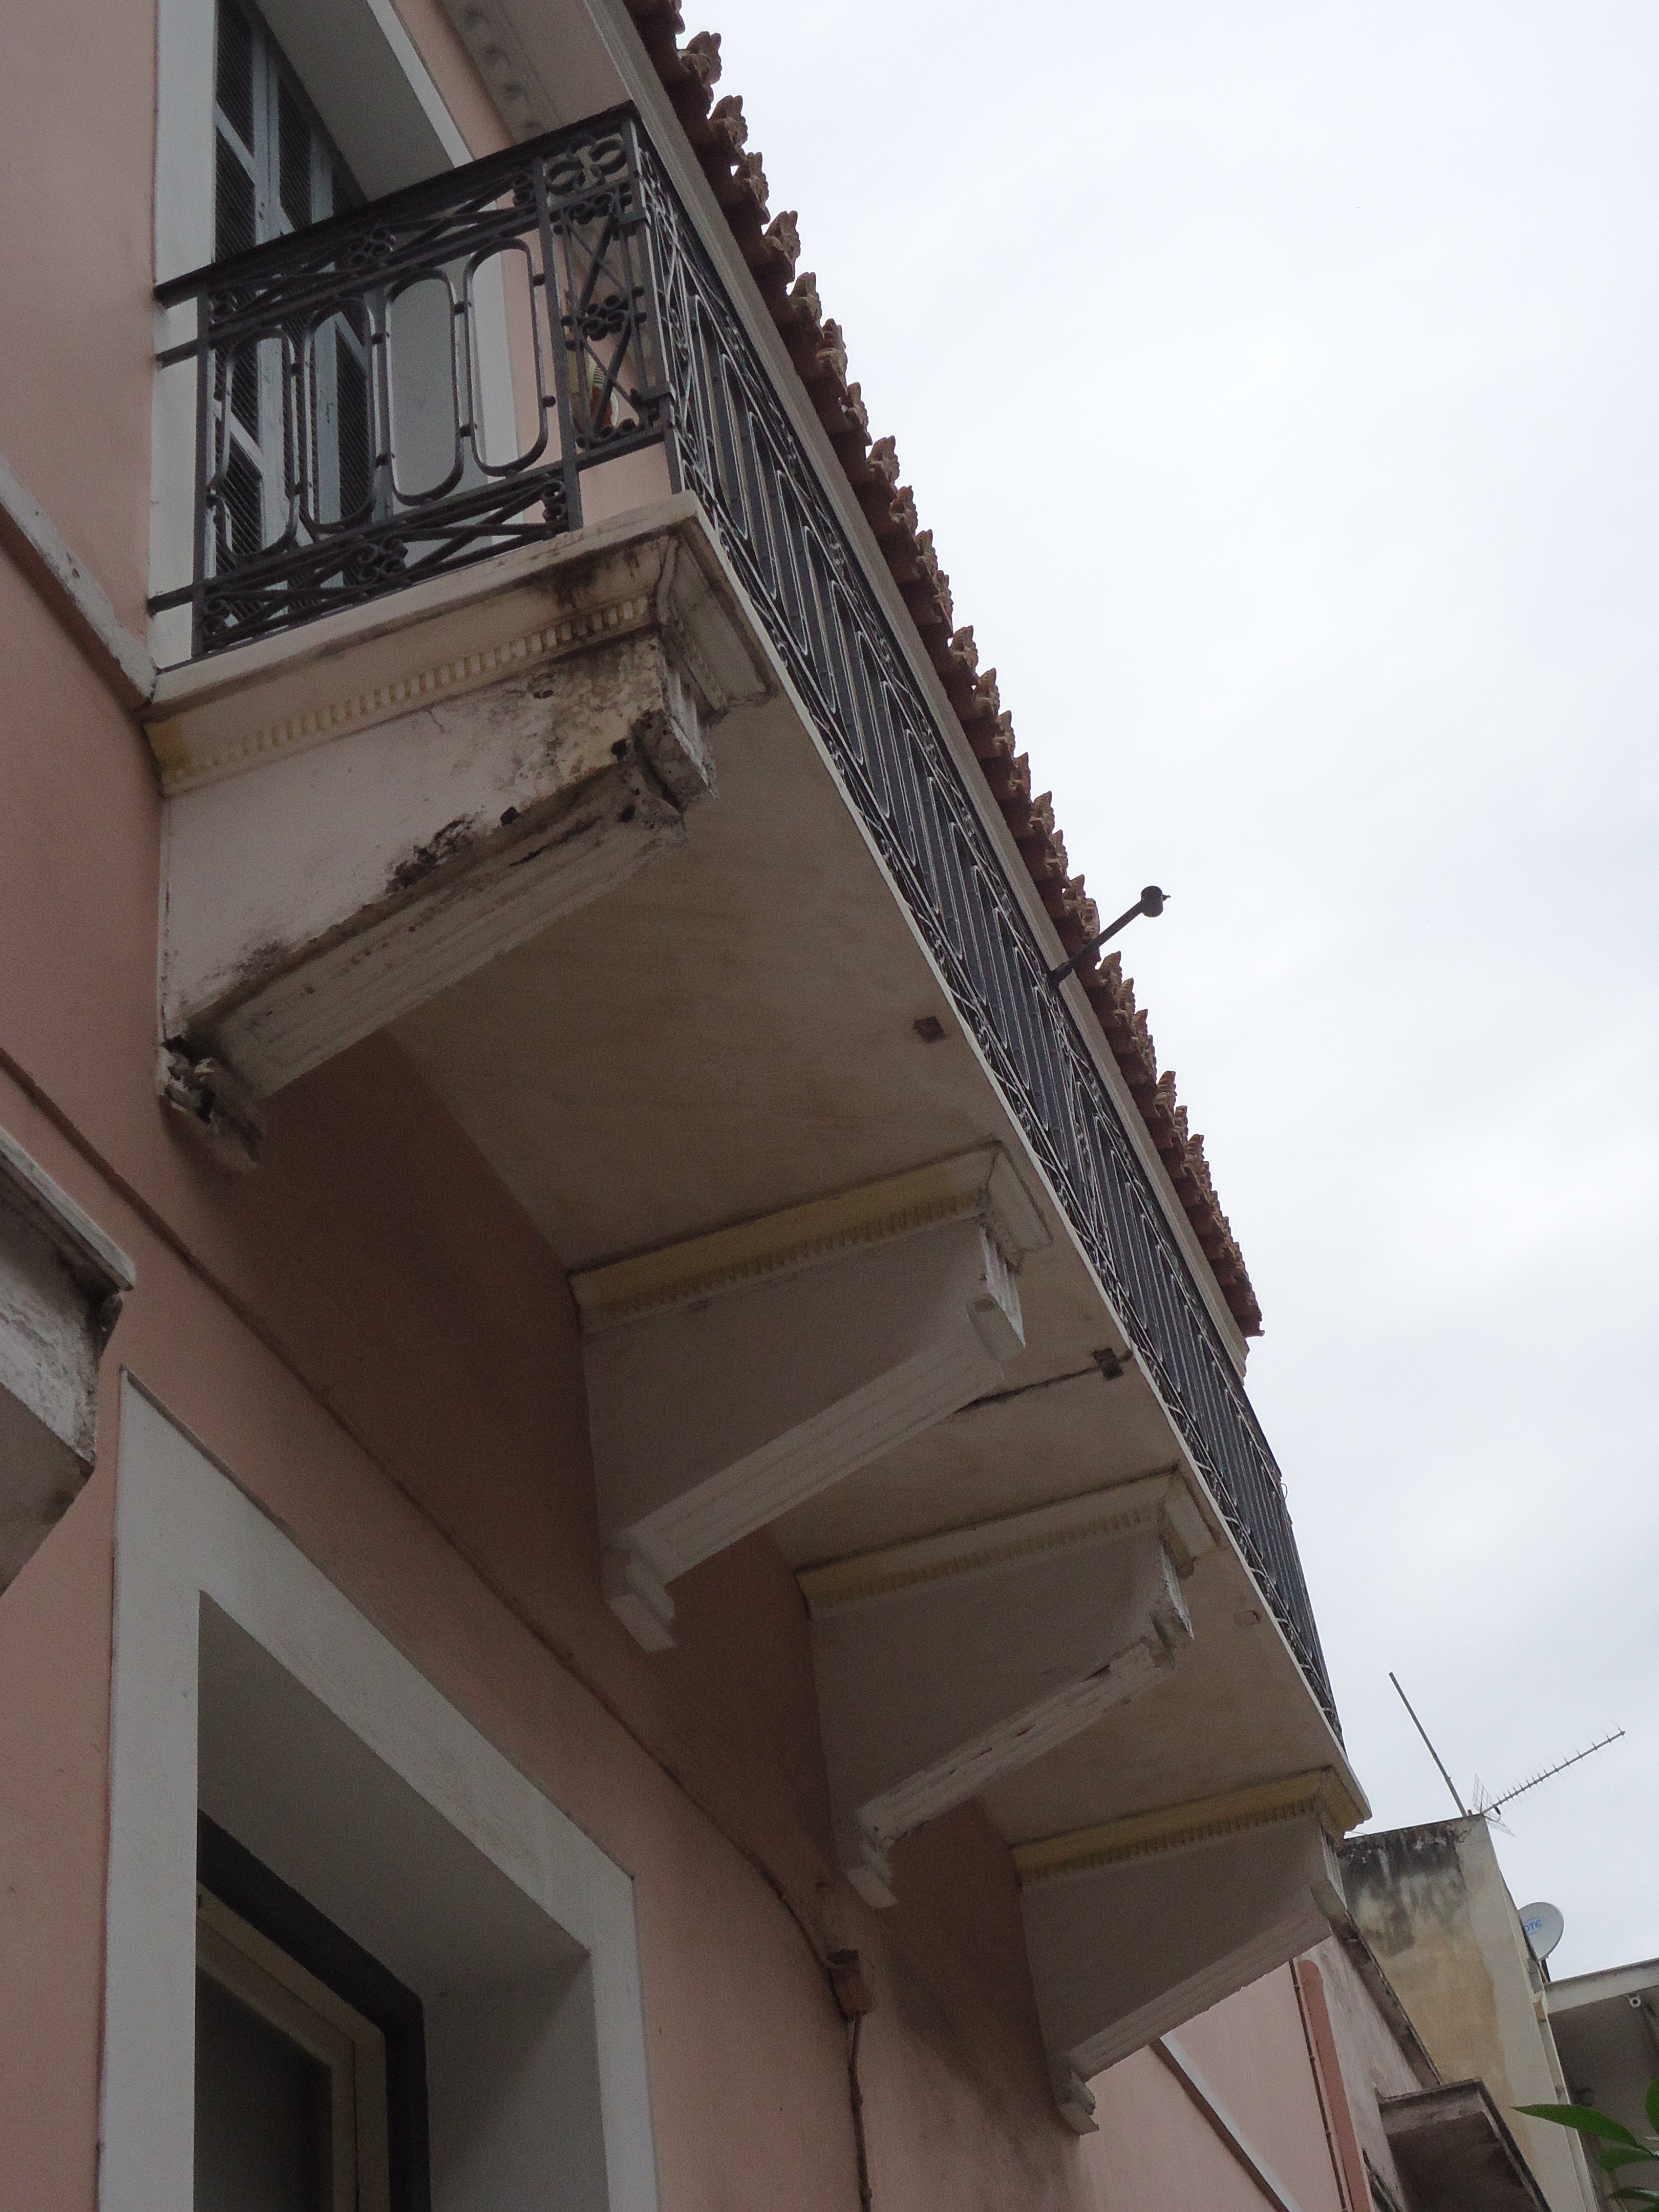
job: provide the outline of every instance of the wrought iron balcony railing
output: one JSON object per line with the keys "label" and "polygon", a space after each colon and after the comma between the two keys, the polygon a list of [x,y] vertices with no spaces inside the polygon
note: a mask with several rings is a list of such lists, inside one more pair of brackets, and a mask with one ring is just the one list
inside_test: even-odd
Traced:
{"label": "wrought iron balcony railing", "polygon": [[[580,527],[584,473],[646,445],[664,447],[671,486],[698,495],[1003,1091],[1234,1534],[1323,1711],[1337,1719],[1278,1469],[1190,1269],[1073,1012],[1045,981],[1048,965],[927,697],[722,281],[633,112],[616,110],[162,287],[162,304],[196,301],[198,335],[162,359],[195,362],[198,409],[195,578],[156,605],[191,605],[198,653],[258,636],[520,544]],[[534,367],[532,401],[488,423],[486,361],[492,319]]]}
{"label": "wrought iron balcony railing", "polygon": [[[477,163],[159,287],[161,305],[195,302],[197,336],[160,356],[164,368],[193,363],[197,386],[193,580],[151,601],[152,612],[188,603],[197,655],[262,635],[522,544],[580,527],[583,471],[671,435],[672,416],[651,301],[650,234],[641,219],[640,143],[632,118],[617,114]],[[509,347],[518,353],[516,388],[505,367]]]}

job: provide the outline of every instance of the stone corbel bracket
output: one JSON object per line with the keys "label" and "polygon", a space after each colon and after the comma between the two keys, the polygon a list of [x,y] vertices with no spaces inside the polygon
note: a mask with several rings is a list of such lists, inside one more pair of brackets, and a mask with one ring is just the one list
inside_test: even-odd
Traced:
{"label": "stone corbel bracket", "polygon": [[0,1591],[14,1579],[77,1494],[94,1464],[99,1361],[135,1274],[127,1257],[9,1135],[0,1130]]}
{"label": "stone corbel bracket", "polygon": [[708,728],[730,708],[775,690],[770,663],[693,502],[681,499],[595,530],[510,554],[285,634],[166,672],[146,722],[167,799],[161,992],[164,1087],[213,1134],[257,1144],[255,1103],[624,879],[686,836],[686,812],[713,788]]}
{"label": "stone corbel bracket", "polygon": [[1093,2128],[1088,2081],[1108,2067],[1317,1943],[1346,1919],[1334,1843],[1364,1815],[1334,1770],[1321,1769],[1266,1782],[1014,1848],[1030,1961],[1060,2110],[1079,2133]]}
{"label": "stone corbel bracket", "polygon": [[890,1850],[914,1830],[1087,1728],[1106,1711],[1165,1680],[1193,1632],[1178,1580],[1213,1543],[1203,1516],[1180,1477],[1165,1474],[804,1572],[798,1577],[811,1617],[815,1668],[838,1848],[847,1876],[872,1905],[893,1904]]}
{"label": "stone corbel bracket", "polygon": [[647,1650],[669,1646],[673,1607],[666,1586],[678,1577],[997,1385],[1024,1339],[1016,1277],[1024,1255],[1048,1243],[1049,1231],[1001,1149],[994,1146],[573,1276],[585,1334],[586,1380],[608,1602]]}

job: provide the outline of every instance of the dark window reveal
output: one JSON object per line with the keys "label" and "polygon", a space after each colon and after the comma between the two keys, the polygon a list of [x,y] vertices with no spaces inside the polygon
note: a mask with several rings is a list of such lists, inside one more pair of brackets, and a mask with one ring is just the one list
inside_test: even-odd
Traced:
{"label": "dark window reveal", "polygon": [[[419,1998],[377,1960],[208,1816],[198,1815],[198,1943],[196,2116],[197,2155],[196,2212],[329,2212],[377,2197],[390,2212],[431,2212],[423,2010]],[[384,2155],[384,2187],[361,2191],[359,2159]],[[365,2108],[364,2081],[383,2101],[383,2117]]]}
{"label": "dark window reveal", "polygon": [[204,1969],[198,1969],[196,2018],[195,2204],[204,2212],[333,2212],[334,2116],[331,2071],[325,2062]]}

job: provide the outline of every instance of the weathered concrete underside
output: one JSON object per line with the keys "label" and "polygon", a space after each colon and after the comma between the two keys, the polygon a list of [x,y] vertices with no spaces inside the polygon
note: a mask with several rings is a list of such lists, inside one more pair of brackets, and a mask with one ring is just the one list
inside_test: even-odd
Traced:
{"label": "weathered concrete underside", "polygon": [[590,1421],[612,1607],[649,1649],[666,1646],[673,1610],[665,1585],[994,1387],[1024,1340],[1016,1274],[1024,1253],[1049,1241],[1041,1219],[1000,1151],[989,1149],[578,1275],[572,1285],[584,1316]]}
{"label": "weathered concrete underside", "polygon": [[1170,1674],[1193,1633],[1177,1576],[1212,1540],[1182,1484],[1156,1477],[989,1525],[975,1526],[803,1574],[799,1579],[813,1619],[814,1661],[837,1836],[844,1871],[872,1904],[891,1905],[890,1848],[925,1823],[1087,1728],[1113,1707],[1151,1689]]}
{"label": "weathered concrete underside", "polygon": [[696,526],[678,517],[651,532],[610,538],[600,531],[411,590],[335,640],[342,617],[167,673],[152,708],[149,732],[167,793],[160,1029],[179,1103],[217,1087],[220,1114],[251,1126],[256,1102],[618,884],[684,836],[684,813],[713,787],[706,729],[736,701],[764,697],[769,683]]}
{"label": "weathered concrete underside", "polygon": [[[1342,1756],[1131,1335],[932,963],[924,934],[696,502],[684,497],[168,678],[149,732],[167,794],[161,1030],[172,1093],[235,1163],[257,1149],[258,1100],[383,1025],[562,1260],[579,1313],[605,1601],[647,1652],[676,1644],[676,1584],[762,1529],[773,1533],[807,1606],[836,1864],[867,1903],[891,1905],[919,1831],[973,1799],[1030,1872],[1025,1925],[1062,2106],[1082,2112],[1068,2085],[1318,1937],[1322,1828],[1354,1817],[1352,1794],[1238,1825],[1235,1802]],[[1099,1823],[1161,1818],[1209,1791],[1232,1808],[1201,1846],[1098,1850]],[[1164,1934],[1125,1948],[1124,1914]]]}

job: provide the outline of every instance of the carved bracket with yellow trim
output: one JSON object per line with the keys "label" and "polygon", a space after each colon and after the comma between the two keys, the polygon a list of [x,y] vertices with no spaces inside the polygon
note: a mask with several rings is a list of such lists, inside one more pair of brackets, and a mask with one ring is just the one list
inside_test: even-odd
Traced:
{"label": "carved bracket with yellow trim", "polygon": [[1166,1679],[1192,1634],[1177,1571],[1212,1544],[1202,1517],[1178,1477],[1157,1476],[803,1573],[799,1578],[812,1618],[815,1670],[840,1854],[848,1877],[872,1905],[894,1902],[887,1853],[903,1836],[1081,1732],[1105,1712]]}
{"label": "carved bracket with yellow trim", "polygon": [[[1334,1842],[1364,1814],[1335,1771],[1322,1768],[1014,1848],[1028,1950],[1043,2030],[1056,2080],[1083,2081],[1322,1940],[1346,1915]],[[1081,2105],[1061,2103],[1068,2120],[1079,2126]]]}
{"label": "carved bracket with yellow trim", "polygon": [[574,1276],[586,1340],[584,1355],[609,1603],[647,1649],[672,1642],[672,1580],[994,1387],[1024,1340],[1016,1278],[1024,1255],[1048,1243],[1048,1231],[1000,1151],[989,1148]]}

